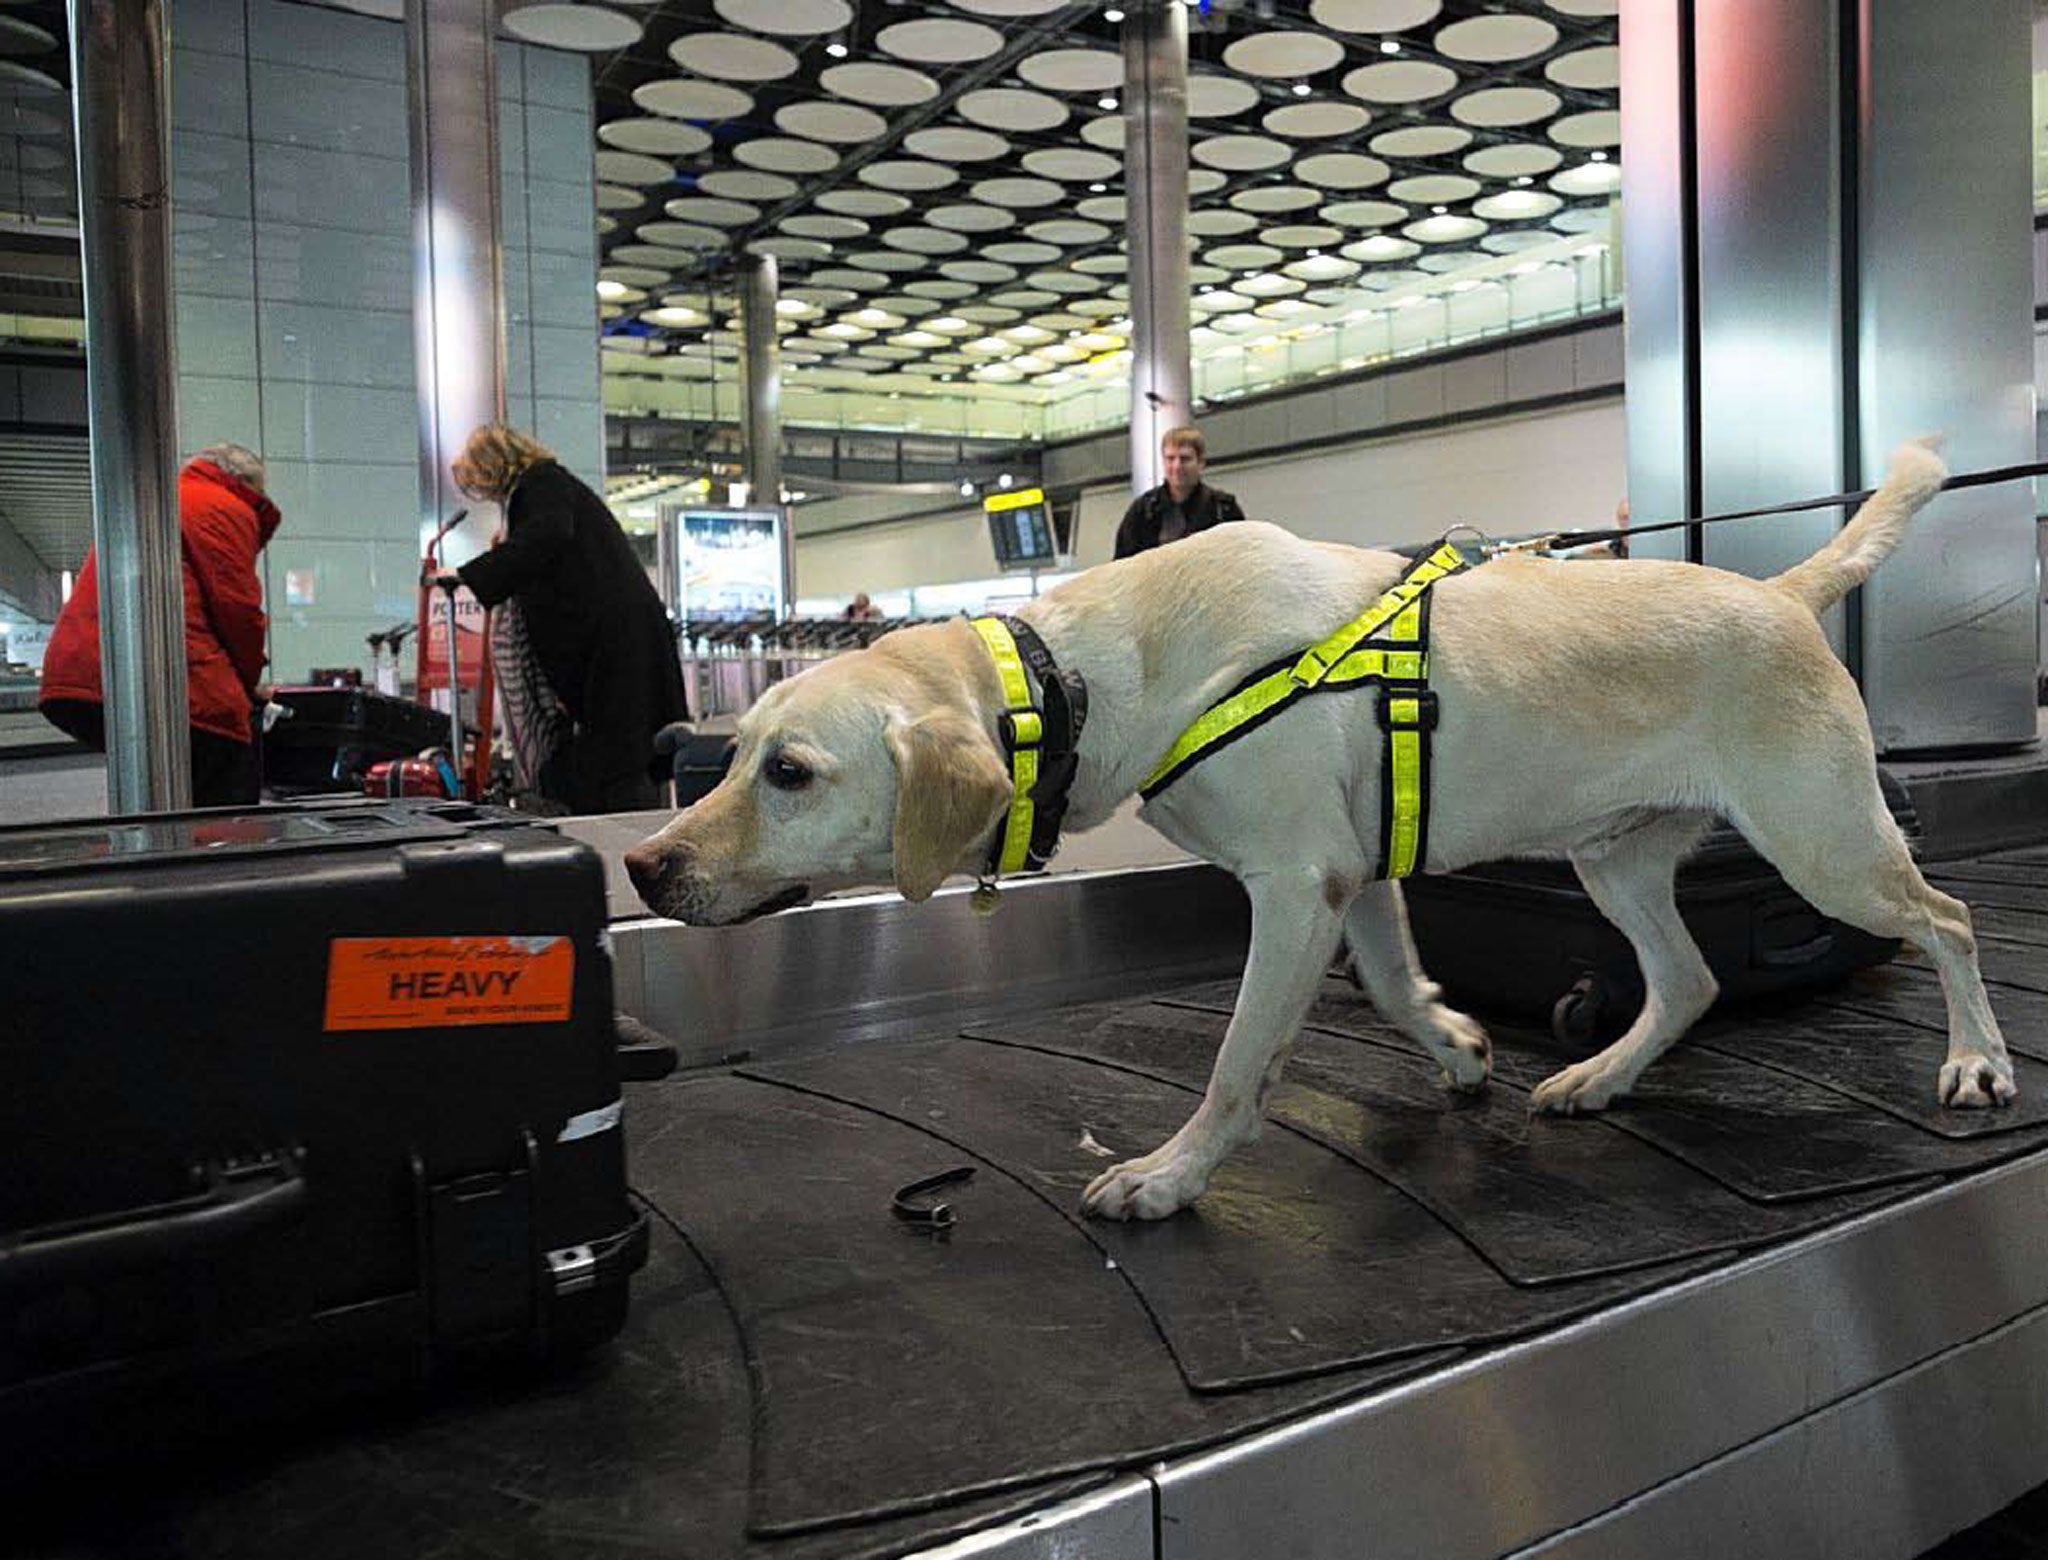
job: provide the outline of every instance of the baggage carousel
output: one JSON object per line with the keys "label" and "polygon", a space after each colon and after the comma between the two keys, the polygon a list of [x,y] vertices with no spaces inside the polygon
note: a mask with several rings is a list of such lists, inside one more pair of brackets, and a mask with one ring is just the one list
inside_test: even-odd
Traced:
{"label": "baggage carousel", "polygon": [[1226,1020],[1245,921],[1235,885],[1201,865],[1059,877],[1010,889],[992,920],[950,892],[921,908],[887,898],[839,900],[713,935],[646,920],[613,927],[621,1004],[684,1040],[682,1071],[626,1090],[631,1179],[657,1230],[618,1342],[540,1377],[448,1388],[422,1407],[291,1432],[28,1508],[9,1535],[33,1553],[344,1556],[1146,1557],[1912,1556],[2048,1478],[2048,851],[2035,847],[1929,869],[1976,911],[1986,981],[2019,1065],[2020,1103],[1999,1113],[1943,1113],[1932,1101],[1945,1030],[1938,981],[1910,957],[1815,996],[1713,1015],[1623,1104],[1601,1118],[1533,1118],[1528,1090],[1569,1056],[1547,1033],[1495,1023],[1496,1079],[1481,1097],[1459,1096],[1344,983],[1325,986],[1258,1142],[1230,1160],[1196,1209],[1159,1225],[1104,1225],[1077,1216],[1079,1190],[1106,1160],[1149,1149],[1191,1110]]}

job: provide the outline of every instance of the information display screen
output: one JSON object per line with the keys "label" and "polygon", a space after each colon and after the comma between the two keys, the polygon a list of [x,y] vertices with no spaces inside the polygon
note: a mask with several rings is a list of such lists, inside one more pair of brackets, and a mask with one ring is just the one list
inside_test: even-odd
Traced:
{"label": "information display screen", "polygon": [[1055,564],[1058,550],[1051,508],[1044,493],[1036,488],[991,495],[984,503],[997,565],[1004,571],[1049,568]]}
{"label": "information display screen", "polygon": [[662,516],[662,591],[673,615],[685,619],[736,619],[784,616],[787,584],[783,540],[784,515],[779,511],[678,507]]}

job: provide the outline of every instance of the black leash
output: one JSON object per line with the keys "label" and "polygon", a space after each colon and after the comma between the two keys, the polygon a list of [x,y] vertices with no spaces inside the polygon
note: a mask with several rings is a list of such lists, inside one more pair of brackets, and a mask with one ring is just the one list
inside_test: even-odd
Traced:
{"label": "black leash", "polygon": [[[1796,502],[1645,525],[1562,532],[1549,539],[1547,545],[1554,548],[1576,547],[1698,525],[1832,507],[1843,507],[1860,504],[1874,494],[1875,488],[1866,489]],[[2048,473],[2048,462],[2034,462],[1951,476],[1942,485],[1943,492],[2033,478]]]}

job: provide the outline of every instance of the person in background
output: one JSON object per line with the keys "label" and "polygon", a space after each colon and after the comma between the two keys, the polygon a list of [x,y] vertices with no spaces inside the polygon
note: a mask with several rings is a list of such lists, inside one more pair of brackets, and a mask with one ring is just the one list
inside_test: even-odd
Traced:
{"label": "person in background", "polygon": [[[179,473],[179,496],[193,805],[203,807],[253,804],[259,800],[260,764],[252,733],[252,713],[267,701],[270,689],[259,679],[266,661],[266,622],[256,560],[280,524],[280,512],[265,494],[264,464],[253,452],[237,444],[217,444],[200,451]],[[95,554],[89,550],[52,635],[44,664],[39,708],[54,725],[91,748],[105,751],[105,728]]]}
{"label": "person in background", "polygon": [[857,594],[844,610],[844,618],[849,621],[875,621],[880,619],[882,615],[879,609],[875,607],[867,593],[863,592]]}
{"label": "person in background", "polygon": [[1165,481],[1133,500],[1120,523],[1115,540],[1114,558],[1121,559],[1216,525],[1245,520],[1244,512],[1233,495],[1203,483],[1207,446],[1203,435],[1193,427],[1176,427],[1162,435],[1162,459]]}
{"label": "person in background", "polygon": [[486,609],[516,599],[533,658],[567,721],[565,737],[538,764],[540,795],[579,814],[643,809],[658,806],[668,764],[654,753],[654,733],[689,716],[680,667],[668,614],[626,536],[601,497],[565,469],[548,449],[510,427],[493,424],[475,429],[450,468],[455,485],[471,499],[502,504],[505,530],[499,543],[459,568],[435,575],[437,585],[458,579]]}

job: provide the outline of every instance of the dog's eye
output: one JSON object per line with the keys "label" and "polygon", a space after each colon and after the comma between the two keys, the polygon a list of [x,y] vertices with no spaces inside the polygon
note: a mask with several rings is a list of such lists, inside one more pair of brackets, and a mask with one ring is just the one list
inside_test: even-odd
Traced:
{"label": "dog's eye", "polygon": [[782,753],[777,753],[770,756],[763,765],[762,774],[769,784],[783,790],[798,790],[809,784],[813,777],[813,771]]}

